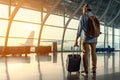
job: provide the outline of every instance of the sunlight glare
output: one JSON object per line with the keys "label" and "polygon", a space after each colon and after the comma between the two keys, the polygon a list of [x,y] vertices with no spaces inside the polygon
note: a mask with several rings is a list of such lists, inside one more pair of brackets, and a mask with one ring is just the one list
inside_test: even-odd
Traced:
{"label": "sunlight glare", "polygon": [[26,29],[29,31],[33,31],[35,28],[33,24],[26,24]]}

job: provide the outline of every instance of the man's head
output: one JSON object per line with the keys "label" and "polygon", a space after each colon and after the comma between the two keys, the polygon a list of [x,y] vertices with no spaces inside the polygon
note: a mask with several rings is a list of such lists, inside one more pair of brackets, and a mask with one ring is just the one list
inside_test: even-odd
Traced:
{"label": "man's head", "polygon": [[91,9],[89,5],[90,4],[85,4],[83,7],[83,14],[84,14],[89,11],[91,11]]}

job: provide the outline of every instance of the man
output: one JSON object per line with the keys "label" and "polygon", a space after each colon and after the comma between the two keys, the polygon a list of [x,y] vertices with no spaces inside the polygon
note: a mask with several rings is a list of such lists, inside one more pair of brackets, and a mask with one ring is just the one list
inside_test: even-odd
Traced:
{"label": "man", "polygon": [[91,9],[89,5],[87,4],[86,3],[83,7],[83,11],[82,9],[83,14],[80,18],[80,20],[78,28],[77,35],[74,46],[78,46],[78,39],[80,36],[81,40],[81,45],[83,61],[84,71],[87,76],[88,72],[88,56],[89,50],[92,58],[92,72],[95,73],[96,73],[96,66],[97,62],[96,51],[97,37],[93,37],[91,38],[86,36],[85,33],[87,31],[88,17],[89,16],[94,16],[92,12],[91,13]]}

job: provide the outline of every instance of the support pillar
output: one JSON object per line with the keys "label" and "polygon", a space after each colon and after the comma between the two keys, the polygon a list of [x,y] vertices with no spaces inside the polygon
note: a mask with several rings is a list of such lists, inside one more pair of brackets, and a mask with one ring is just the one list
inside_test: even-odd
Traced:
{"label": "support pillar", "polygon": [[53,42],[53,54],[57,53],[57,42]]}

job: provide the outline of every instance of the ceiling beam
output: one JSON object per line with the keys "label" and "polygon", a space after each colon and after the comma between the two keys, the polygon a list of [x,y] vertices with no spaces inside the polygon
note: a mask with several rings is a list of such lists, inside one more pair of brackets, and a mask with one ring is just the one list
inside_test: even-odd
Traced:
{"label": "ceiling beam", "polygon": [[107,13],[112,2],[112,0],[110,0],[108,4],[106,9],[105,9],[103,14],[102,15],[99,19],[102,20],[105,15],[106,17],[106,13]]}
{"label": "ceiling beam", "polygon": [[108,25],[112,24],[120,14],[120,8],[119,10],[115,17],[108,23],[106,24]]}

